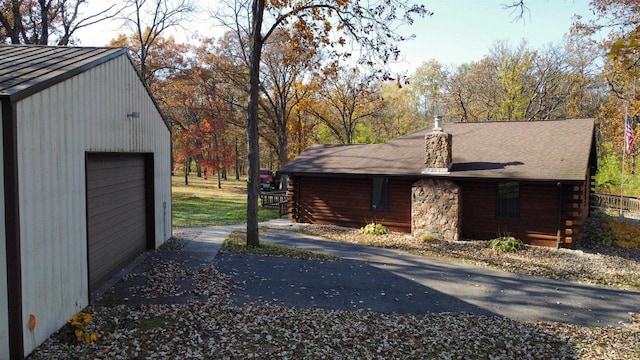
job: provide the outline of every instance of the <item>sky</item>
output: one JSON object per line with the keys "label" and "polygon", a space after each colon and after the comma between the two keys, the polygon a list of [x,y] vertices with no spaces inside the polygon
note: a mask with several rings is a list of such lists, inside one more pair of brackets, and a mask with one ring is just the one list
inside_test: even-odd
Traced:
{"label": "sky", "polygon": [[425,2],[429,10],[434,12],[432,17],[418,20],[411,29],[416,36],[414,40],[402,45],[401,50],[404,54],[409,67],[416,67],[426,60],[434,59],[446,65],[456,65],[479,60],[485,55],[496,41],[506,41],[515,48],[524,38],[531,49],[539,49],[552,43],[557,44],[562,42],[564,36],[569,30],[573,22],[574,13],[587,18],[592,16],[588,6],[588,0],[526,0],[528,11],[521,20],[515,20],[517,14],[503,8],[502,4],[511,0],[434,0]]}
{"label": "sky", "polygon": [[[415,39],[400,44],[402,62],[392,65],[392,70],[399,72],[405,71],[412,72],[424,62],[434,59],[445,65],[457,65],[480,60],[489,50],[496,41],[506,41],[515,48],[523,39],[527,40],[529,49],[539,49],[547,45],[561,43],[564,35],[569,31],[575,14],[581,15],[585,18],[592,16],[588,6],[589,0],[526,0],[528,10],[523,19],[515,20],[517,14],[503,8],[503,4],[512,2],[514,0],[413,0],[424,5],[434,13],[432,17],[418,18],[412,26],[406,26],[398,30],[405,35],[415,34]],[[121,23],[105,23],[84,29],[77,33],[82,46],[104,46],[123,29]],[[195,19],[186,25],[191,30],[207,36],[215,34],[210,22],[205,19],[207,0],[199,0],[204,5],[198,12],[200,19]],[[175,29],[173,34],[178,42],[188,42],[189,32],[181,29]]]}

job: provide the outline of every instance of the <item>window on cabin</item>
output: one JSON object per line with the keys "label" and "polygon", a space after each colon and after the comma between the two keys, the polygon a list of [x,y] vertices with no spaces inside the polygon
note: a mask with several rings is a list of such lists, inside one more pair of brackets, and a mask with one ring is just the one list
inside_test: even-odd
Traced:
{"label": "window on cabin", "polygon": [[500,183],[499,182],[497,192],[496,217],[504,219],[517,219],[520,215],[520,205],[519,182],[508,182],[506,183]]}
{"label": "window on cabin", "polygon": [[388,184],[389,182],[387,177],[374,177],[372,183],[372,202],[371,209],[375,211],[387,211],[389,208],[389,195]]}

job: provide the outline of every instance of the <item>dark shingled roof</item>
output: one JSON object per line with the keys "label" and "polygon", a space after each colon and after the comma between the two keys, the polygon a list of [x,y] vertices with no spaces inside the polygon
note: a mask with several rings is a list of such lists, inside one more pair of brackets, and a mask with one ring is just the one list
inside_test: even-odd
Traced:
{"label": "dark shingled roof", "polygon": [[423,174],[425,145],[424,136],[431,128],[418,131],[383,144],[357,145],[312,145],[279,171],[290,174],[345,175],[431,176],[498,179],[582,181],[587,175],[590,157],[592,153],[594,134],[594,119],[574,119],[553,121],[447,123],[442,127],[445,132],[452,134],[453,164],[449,173],[437,174]]}
{"label": "dark shingled roof", "polygon": [[116,57],[128,53],[125,48],[89,48],[22,45],[0,45],[0,97],[11,97],[14,101],[19,100],[78,74]]}

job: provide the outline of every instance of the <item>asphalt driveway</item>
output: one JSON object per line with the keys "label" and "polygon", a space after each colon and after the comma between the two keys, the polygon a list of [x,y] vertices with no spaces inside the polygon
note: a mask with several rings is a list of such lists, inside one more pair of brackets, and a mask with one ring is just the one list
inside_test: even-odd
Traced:
{"label": "asphalt driveway", "polygon": [[[156,253],[133,267],[132,274],[145,272],[153,268],[155,261],[169,258],[191,269],[207,266],[213,261],[217,270],[231,276],[236,285],[232,299],[237,303],[252,302],[271,302],[286,306],[419,314],[447,312],[461,312],[492,316],[501,316],[524,321],[553,321],[592,326],[618,326],[629,319],[629,312],[640,313],[640,292],[604,288],[510,273],[462,263],[413,255],[398,251],[327,240],[319,237],[284,231],[262,236],[261,241],[313,250],[342,257],[341,261],[318,261],[273,257],[219,253],[220,246],[228,234],[241,226],[196,229],[203,233],[178,252]],[[131,275],[116,283],[96,304],[148,302],[184,302],[198,298],[186,292],[153,300],[135,296],[133,282],[138,278]],[[278,220],[267,223],[271,227],[291,228],[289,221]],[[183,284],[182,289],[187,289],[193,285]]]}
{"label": "asphalt driveway", "polygon": [[343,261],[318,263],[287,259],[253,259],[235,256],[218,256],[218,270],[231,274],[245,285],[244,298],[253,301],[273,301],[290,306],[317,306],[327,308],[358,308],[401,313],[466,312],[482,315],[496,315],[524,321],[534,320],[553,321],[592,326],[618,326],[629,319],[629,312],[640,313],[640,292],[598,287],[505,272],[484,267],[414,255],[398,251],[333,241],[284,231],[280,234],[261,237],[264,241],[318,251],[342,257]]}

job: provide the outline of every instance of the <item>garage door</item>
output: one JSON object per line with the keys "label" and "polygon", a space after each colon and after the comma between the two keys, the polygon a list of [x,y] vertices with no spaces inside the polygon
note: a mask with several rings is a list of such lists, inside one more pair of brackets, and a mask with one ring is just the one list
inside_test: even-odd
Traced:
{"label": "garage door", "polygon": [[145,185],[145,157],[141,155],[116,155],[88,154],[87,159],[87,202],[89,289],[92,293],[134,258],[147,249],[147,229]]}

